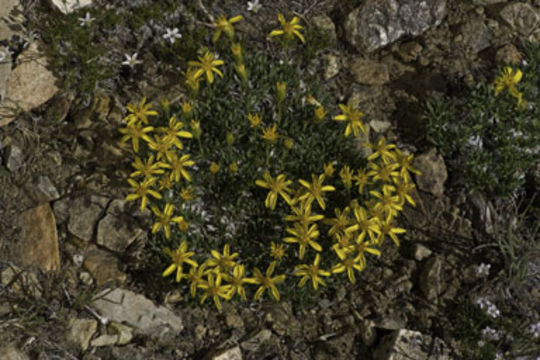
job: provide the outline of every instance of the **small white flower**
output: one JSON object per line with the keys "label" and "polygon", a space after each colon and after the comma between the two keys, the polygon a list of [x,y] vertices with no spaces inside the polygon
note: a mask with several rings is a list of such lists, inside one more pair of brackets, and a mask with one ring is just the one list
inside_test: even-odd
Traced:
{"label": "small white flower", "polygon": [[535,339],[540,337],[540,322],[536,322],[538,323],[532,324],[530,325],[529,330]]}
{"label": "small white flower", "polygon": [[476,300],[476,304],[482,309],[486,308],[492,305],[490,301],[486,298],[485,297],[481,297]]}
{"label": "small white flower", "polygon": [[84,18],[78,18],[78,19],[80,22],[80,26],[89,26],[95,19],[91,17],[90,13],[88,12],[86,12],[86,14]]}
{"label": "small white flower", "polygon": [[490,304],[485,313],[493,318],[497,318],[500,314],[500,312],[494,304]]}
{"label": "small white flower", "polygon": [[132,56],[125,54],[126,61],[122,62],[122,65],[130,66],[132,69],[135,65],[143,63],[141,61],[137,59],[138,54],[136,51]]}
{"label": "small white flower", "polygon": [[175,27],[175,28],[172,29],[168,28],[167,27],[166,32],[163,36],[163,37],[165,40],[169,40],[171,44],[175,43],[176,39],[181,39],[182,37],[183,36],[179,33],[179,29]]}
{"label": "small white flower", "polygon": [[483,347],[485,345],[485,341],[483,340],[479,340],[477,343],[478,347]]}
{"label": "small white flower", "polygon": [[7,58],[7,51],[3,50],[0,50],[0,62],[2,62],[6,60]]}
{"label": "small white flower", "polygon": [[260,4],[259,0],[255,0],[253,1],[248,1],[247,6],[247,10],[256,13],[262,8],[262,4]]}
{"label": "small white flower", "polygon": [[482,138],[478,135],[474,136],[474,135],[467,139],[468,144],[471,146],[479,148],[482,148],[483,144],[483,142]]}
{"label": "small white flower", "polygon": [[495,356],[494,360],[504,360],[504,356],[503,356],[502,352],[497,352]]}
{"label": "small white flower", "polygon": [[483,329],[482,330],[482,337],[487,340],[490,341],[496,341],[500,339],[500,333],[496,330],[488,326]]}
{"label": "small white flower", "polygon": [[487,277],[489,274],[491,266],[491,264],[482,263],[477,266],[476,271],[477,276],[482,277]]}

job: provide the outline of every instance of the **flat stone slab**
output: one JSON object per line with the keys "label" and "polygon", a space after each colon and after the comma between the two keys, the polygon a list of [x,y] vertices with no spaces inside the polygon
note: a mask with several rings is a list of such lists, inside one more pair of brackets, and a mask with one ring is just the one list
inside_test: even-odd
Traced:
{"label": "flat stone slab", "polygon": [[176,315],[170,310],[163,306],[157,306],[150,300],[142,295],[121,288],[117,288],[113,290],[107,289],[96,296],[96,300],[92,301],[92,307],[109,320],[121,323],[125,323],[135,328],[135,331],[145,335],[158,337],[164,332],[169,331],[180,332],[184,327],[182,319]]}

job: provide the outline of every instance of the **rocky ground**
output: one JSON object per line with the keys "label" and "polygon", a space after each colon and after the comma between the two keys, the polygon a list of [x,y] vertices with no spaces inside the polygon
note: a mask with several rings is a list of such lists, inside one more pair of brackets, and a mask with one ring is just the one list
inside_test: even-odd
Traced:
{"label": "rocky ground", "polygon": [[[231,303],[219,312],[207,306],[185,305],[186,294],[165,289],[145,261],[144,249],[149,240],[150,214],[125,201],[126,151],[116,145],[126,103],[147,95],[152,100],[165,93],[172,98],[182,95],[168,67],[140,49],[143,67],[132,73],[121,65],[125,55],[136,51],[127,44],[144,43],[160,27],[159,22],[144,24],[132,39],[117,28],[103,45],[110,50],[110,62],[120,69],[88,95],[62,81],[66,68],[58,69],[46,49],[37,22],[71,13],[70,1],[0,0],[0,325],[0,359],[354,359],[462,359],[462,349],[454,331],[457,303],[487,295],[532,322],[538,321],[540,259],[531,256],[527,278],[519,288],[501,282],[497,275],[504,265],[499,252],[492,244],[500,230],[516,222],[521,209],[508,201],[496,201],[478,193],[473,197],[449,183],[444,159],[422,141],[421,105],[431,91],[451,93],[457,84],[493,79],[494,69],[505,64],[520,64],[520,41],[540,42],[540,1],[460,0],[264,1],[258,13],[248,11],[245,1],[193,1],[193,27],[208,22],[208,14],[242,14],[250,20],[239,24],[236,30],[254,42],[263,42],[266,35],[257,24],[272,22],[278,11],[299,15],[304,23],[324,29],[335,41],[334,46],[317,54],[309,71],[318,72],[338,99],[356,103],[367,116],[371,131],[398,141],[416,153],[415,166],[424,173],[417,179],[416,208],[406,208],[403,220],[407,233],[400,248],[390,247],[375,264],[362,273],[356,285],[346,285],[309,307],[295,308],[287,302]],[[84,1],[79,6],[100,7],[122,14],[137,5],[126,1]],[[480,263],[492,264],[490,275],[480,278],[476,271]],[[180,14],[167,14],[164,21],[174,21]]]}

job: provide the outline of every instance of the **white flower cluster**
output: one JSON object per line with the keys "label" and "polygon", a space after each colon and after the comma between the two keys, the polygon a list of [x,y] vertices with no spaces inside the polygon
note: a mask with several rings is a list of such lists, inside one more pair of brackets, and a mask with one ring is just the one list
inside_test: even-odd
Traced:
{"label": "white flower cluster", "polygon": [[496,305],[492,304],[487,298],[482,297],[477,299],[476,303],[481,309],[485,309],[487,315],[491,316],[493,318],[497,318],[500,314],[500,312]]}
{"label": "white flower cluster", "polygon": [[482,337],[487,340],[490,341],[496,341],[500,339],[500,332],[488,326],[483,329],[482,330]]}
{"label": "white flower cluster", "polygon": [[489,276],[490,268],[491,268],[491,264],[480,263],[477,267],[476,270],[476,275],[479,277],[485,277]]}
{"label": "white flower cluster", "polygon": [[530,325],[529,330],[530,332],[533,336],[536,339],[540,337],[540,322],[536,322],[538,323],[532,324]]}

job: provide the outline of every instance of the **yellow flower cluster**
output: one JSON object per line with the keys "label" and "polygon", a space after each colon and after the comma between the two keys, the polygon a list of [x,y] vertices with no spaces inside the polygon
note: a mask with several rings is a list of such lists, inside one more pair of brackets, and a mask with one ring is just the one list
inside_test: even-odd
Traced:
{"label": "yellow flower cluster", "polygon": [[[133,151],[137,154],[132,165],[133,171],[127,181],[131,188],[131,192],[126,196],[127,201],[141,200],[140,210],[145,210],[150,201],[164,199],[160,191],[169,190],[175,184],[179,184],[184,181],[191,182],[191,176],[187,169],[195,164],[190,155],[178,153],[184,149],[183,140],[194,137],[192,133],[184,129],[184,122],[177,119],[174,115],[169,117],[168,126],[148,126],[150,122],[149,117],[157,116],[158,112],[152,109],[152,104],[146,102],[146,97],[137,104],[128,104],[127,108],[129,113],[124,120],[127,125],[119,130],[123,135],[121,143],[131,140]],[[162,208],[152,204],[151,209],[155,217],[155,221],[152,227],[152,233],[163,231],[167,240],[171,235],[171,225],[175,224],[183,232],[187,231],[189,225],[182,215],[174,215],[174,206],[171,202],[167,201]],[[183,188],[179,196],[184,202],[193,198],[190,188]],[[182,107],[184,121],[188,120],[191,113],[191,106],[186,102]],[[145,148],[145,153],[151,152],[149,156],[141,158],[138,154],[141,146],[141,139]],[[161,103],[165,110],[169,108],[168,101]]]}
{"label": "yellow flower cluster", "polygon": [[[354,184],[356,191],[356,198],[351,198],[349,205],[343,208],[334,208],[334,216],[327,218],[323,215],[314,212],[314,205],[324,212],[327,206],[326,196],[330,193],[336,191],[336,186],[327,183],[335,172],[334,163],[324,164],[323,173],[317,175],[313,174],[310,182],[300,179],[295,190],[292,180],[288,180],[286,174],[278,174],[275,178],[267,172],[263,173],[262,179],[256,180],[256,185],[268,190],[265,205],[272,210],[276,209],[278,199],[282,198],[292,213],[283,219],[293,224],[285,229],[287,235],[281,244],[271,243],[270,254],[274,259],[279,260],[286,254],[285,244],[294,244],[298,246],[298,259],[303,261],[308,251],[315,252],[313,263],[296,265],[294,275],[301,277],[298,286],[303,287],[309,279],[314,289],[325,285],[324,277],[346,272],[350,282],[355,283],[355,271],[363,271],[366,265],[366,253],[378,256],[382,254],[380,249],[387,236],[399,247],[398,234],[404,233],[405,229],[398,227],[394,222],[406,203],[416,206],[410,192],[416,187],[411,181],[411,173],[420,174],[412,165],[413,155],[404,154],[393,144],[389,144],[383,136],[374,144],[367,145],[373,152],[367,157],[368,163],[367,168],[354,171],[347,165],[343,165],[339,173],[339,180],[350,196]],[[328,265],[326,269],[321,268],[321,254],[331,250],[334,254],[337,261],[332,264],[327,260]],[[329,227],[326,239],[321,232],[321,224]],[[342,111],[349,114],[355,110],[342,106]]]}

